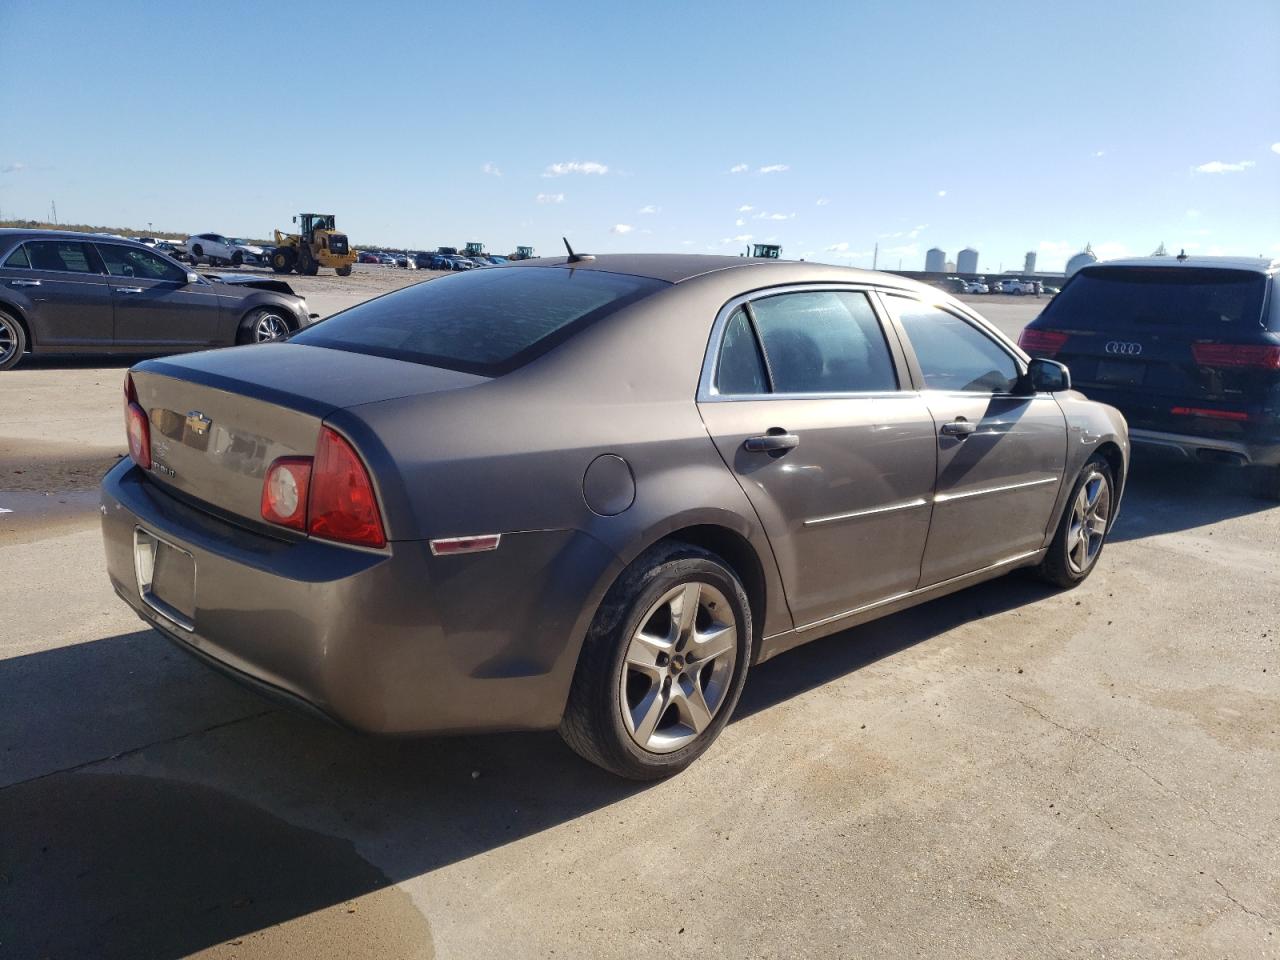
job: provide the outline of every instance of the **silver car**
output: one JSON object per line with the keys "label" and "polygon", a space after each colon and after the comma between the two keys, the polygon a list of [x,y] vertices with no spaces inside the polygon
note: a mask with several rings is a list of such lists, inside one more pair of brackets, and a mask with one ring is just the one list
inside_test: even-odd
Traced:
{"label": "silver car", "polygon": [[142,362],[127,374],[129,457],[103,479],[102,519],[109,576],[121,599],[178,646],[260,690],[370,733],[435,733],[557,728],[582,756],[624,777],[655,778],[680,770],[705,751],[729,720],[751,667],[800,644],[1026,566],[1063,588],[1081,582],[1096,565],[1120,502],[1130,453],[1125,422],[1115,410],[1075,394],[1060,363],[1029,358],[972,310],[931,288],[891,275],[812,264],[709,256],[580,256],[529,261],[424,282],[349,309],[275,344]]}

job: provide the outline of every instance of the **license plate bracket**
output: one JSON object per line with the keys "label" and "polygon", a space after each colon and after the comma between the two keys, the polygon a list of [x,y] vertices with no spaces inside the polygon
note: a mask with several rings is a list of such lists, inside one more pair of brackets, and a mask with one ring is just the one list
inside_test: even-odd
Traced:
{"label": "license plate bracket", "polygon": [[134,532],[134,548],[135,570],[140,599],[151,609],[184,630],[194,630],[196,567],[193,556],[187,551],[138,526]]}
{"label": "license plate bracket", "polygon": [[1121,360],[1104,360],[1098,362],[1096,378],[1101,382],[1129,386],[1141,386],[1144,380],[1146,369],[1146,365],[1140,362]]}

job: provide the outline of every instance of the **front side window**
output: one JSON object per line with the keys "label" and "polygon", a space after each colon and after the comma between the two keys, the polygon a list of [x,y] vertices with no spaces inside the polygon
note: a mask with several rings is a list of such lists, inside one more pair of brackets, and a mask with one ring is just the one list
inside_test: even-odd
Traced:
{"label": "front side window", "polygon": [[92,273],[98,272],[93,265],[93,255],[89,244],[76,241],[52,240],[31,241],[26,244],[28,258],[32,269],[67,272]]}
{"label": "front side window", "polygon": [[146,250],[111,244],[98,245],[98,250],[111,276],[178,282],[185,282],[187,271]]}
{"label": "front side window", "polygon": [[818,394],[897,391],[898,384],[892,358],[877,318],[865,294],[856,292],[815,291],[786,293],[762,298],[751,303],[774,393]]}
{"label": "front side window", "polygon": [[30,268],[30,263],[24,245],[20,245],[8,255],[3,265],[7,268],[19,268],[23,269]]}
{"label": "front side window", "polygon": [[988,336],[957,315],[906,297],[885,294],[884,302],[903,326],[919,363],[927,389],[991,394],[1011,392],[1019,377],[1019,368],[1013,357]]}

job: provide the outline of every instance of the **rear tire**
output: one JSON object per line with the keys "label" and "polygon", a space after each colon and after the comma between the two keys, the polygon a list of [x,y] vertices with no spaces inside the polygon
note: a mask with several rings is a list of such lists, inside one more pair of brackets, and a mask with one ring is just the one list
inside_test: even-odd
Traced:
{"label": "rear tire", "polygon": [[1280,464],[1270,466],[1257,466],[1251,467],[1254,494],[1263,499],[1273,501],[1280,501]]}
{"label": "rear tire", "polygon": [[233,253],[231,259],[231,265],[238,268],[243,265],[244,259],[244,254],[238,250]]}
{"label": "rear tire", "polygon": [[271,265],[274,272],[278,274],[288,274],[294,269],[296,262],[296,255],[292,248],[279,248],[272,254]]}
{"label": "rear tire", "polygon": [[1095,456],[1087,462],[1074,483],[1056,532],[1047,553],[1035,571],[1039,578],[1064,589],[1074,588],[1089,576],[1101,555],[1115,509],[1115,489],[1110,467],[1103,457]]}
{"label": "rear tire", "polygon": [[341,266],[336,268],[336,274],[341,277],[346,277],[351,275],[352,271],[352,266],[348,264],[349,265]]}
{"label": "rear tire", "polygon": [[196,245],[191,248],[190,254],[191,252],[192,263],[198,265],[201,257],[203,256],[203,249],[201,245]]}
{"label": "rear tire", "polygon": [[634,780],[652,780],[676,774],[691,764],[715,741],[731,717],[745,682],[751,650],[752,624],[750,606],[741,582],[729,566],[715,554],[689,544],[665,542],[646,551],[623,572],[603,600],[583,644],[560,728],[562,738],[578,755],[616,775]]}
{"label": "rear tire", "polygon": [[0,310],[0,371],[9,370],[20,362],[26,350],[26,335],[24,329],[17,319],[6,312]]}

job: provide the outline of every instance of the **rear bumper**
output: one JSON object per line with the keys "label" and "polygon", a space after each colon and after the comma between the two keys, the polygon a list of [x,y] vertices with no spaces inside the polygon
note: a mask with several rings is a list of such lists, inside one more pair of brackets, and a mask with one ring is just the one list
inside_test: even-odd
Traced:
{"label": "rear bumper", "polygon": [[1129,431],[1131,441],[1134,445],[1189,460],[1244,465],[1280,465],[1280,439],[1273,442],[1249,442],[1133,428]]}
{"label": "rear bumper", "polygon": [[[361,551],[313,540],[279,541],[219,520],[160,491],[126,460],[107,474],[102,483],[102,524],[109,577],[117,594],[144,620],[187,651],[275,699],[306,706],[346,726],[370,733],[406,734],[554,728],[559,723],[583,635],[617,559],[588,535],[569,530],[507,534],[496,552],[433,558],[426,542],[394,542],[386,552]],[[141,529],[188,553],[194,562],[193,610],[186,624],[143,598],[135,568],[135,531]]]}

